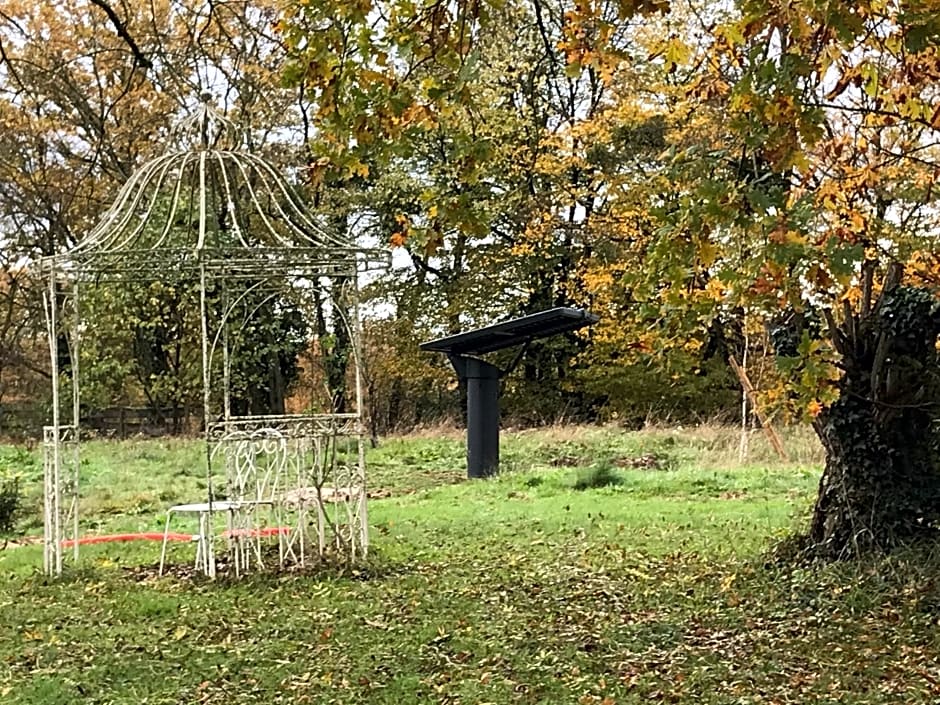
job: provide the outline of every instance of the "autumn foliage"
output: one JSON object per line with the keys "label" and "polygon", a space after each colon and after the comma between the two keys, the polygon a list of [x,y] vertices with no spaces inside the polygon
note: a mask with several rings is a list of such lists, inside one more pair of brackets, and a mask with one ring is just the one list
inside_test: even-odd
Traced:
{"label": "autumn foliage", "polygon": [[[814,424],[830,454],[811,535],[817,548],[836,557],[930,533],[935,519],[909,500],[936,480],[933,444],[935,352],[932,303],[937,285],[937,149],[939,132],[940,26],[935,2],[743,0],[731,3],[612,0],[469,0],[452,3],[397,0],[208,3],[172,0],[148,6],[74,0],[57,7],[8,2],[2,13],[0,98],[0,212],[16,262],[75,243],[136,163],[156,150],[172,119],[191,108],[194,91],[208,90],[254,134],[255,146],[283,165],[314,207],[366,240],[393,248],[397,267],[363,283],[367,382],[375,432],[460,415],[460,396],[443,361],[421,357],[414,346],[423,339],[558,305],[585,306],[602,317],[593,330],[530,347],[505,385],[506,416],[529,423],[566,419],[691,418],[738,413],[738,384],[725,365],[730,355],[746,363],[768,413]],[[900,476],[908,479],[881,521],[872,521],[870,508]],[[140,394],[148,385],[124,381],[103,389],[103,398]],[[327,362],[330,394],[343,396],[343,371]],[[329,325],[310,334],[325,346]],[[913,440],[900,433],[904,427],[925,430]],[[850,492],[828,493],[834,477]]]}
{"label": "autumn foliage", "polygon": [[[616,389],[616,377],[642,363],[685,384],[716,375],[709,362],[749,352],[777,358],[763,399],[815,425],[829,453],[811,538],[817,550],[839,557],[932,531],[935,519],[911,498],[938,484],[932,385],[921,383],[936,373],[930,264],[938,210],[935,194],[940,26],[932,3],[744,1],[728,4],[535,1],[515,4],[431,5],[428,16],[394,0],[384,5],[391,22],[376,28],[349,15],[330,21],[326,3],[295,3],[286,34],[297,79],[321,97],[343,91],[349,100],[329,109],[321,124],[348,160],[369,165],[366,187],[383,196],[383,174],[412,179],[416,187],[387,200],[388,216],[408,226],[391,231],[390,244],[406,250],[419,274],[413,284],[443,293],[441,325],[459,328],[453,309],[457,282],[478,294],[496,276],[502,284],[492,292],[507,314],[570,302],[589,307],[603,316],[583,350],[573,350],[554,374],[560,383],[582,364],[584,388]],[[357,29],[361,40],[350,53],[304,29],[319,21]],[[344,109],[351,115],[392,115],[390,120],[335,121]],[[377,131],[384,137],[378,150],[366,134]],[[921,428],[915,440],[900,431]],[[593,405],[611,403],[600,393]]]}

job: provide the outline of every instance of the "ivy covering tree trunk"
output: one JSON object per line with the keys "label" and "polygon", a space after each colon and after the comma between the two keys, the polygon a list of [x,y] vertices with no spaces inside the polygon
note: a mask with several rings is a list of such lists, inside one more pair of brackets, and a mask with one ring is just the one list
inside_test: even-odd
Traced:
{"label": "ivy covering tree trunk", "polygon": [[847,558],[935,535],[940,521],[940,394],[937,341],[940,333],[940,303],[933,291],[900,285],[900,267],[894,267],[887,276],[883,293],[875,305],[870,305],[874,267],[864,269],[863,299],[858,314],[845,310],[845,320],[838,325],[829,315],[830,336],[842,359],[843,376],[838,383],[839,398],[816,418],[814,425],[826,451],[827,458],[809,533],[810,549],[828,558]]}

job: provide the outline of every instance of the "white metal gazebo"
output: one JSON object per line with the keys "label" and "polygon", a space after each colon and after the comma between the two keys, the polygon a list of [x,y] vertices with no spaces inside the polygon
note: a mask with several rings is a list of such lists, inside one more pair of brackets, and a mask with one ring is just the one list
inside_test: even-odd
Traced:
{"label": "white metal gazebo", "polygon": [[[278,525],[278,561],[302,563],[334,550],[351,560],[366,554],[368,543],[356,278],[366,269],[387,266],[388,252],[360,247],[345,233],[335,232],[309,213],[302,199],[272,165],[244,148],[243,132],[203,100],[199,110],[176,127],[167,152],[143,165],[128,180],[97,226],[71,250],[41,260],[53,387],[51,424],[44,428],[44,569],[47,574],[61,574],[66,555],[79,559],[81,421],[79,349],[87,327],[80,300],[89,286],[134,286],[163,280],[169,275],[198,289],[202,376],[202,427],[206,443],[205,468],[208,495],[192,506],[200,515],[198,568],[212,577],[216,573],[214,524],[224,515],[226,543],[236,570],[247,570],[265,561],[256,538],[266,526]],[[327,306],[347,331],[355,392],[347,410],[328,409],[297,414],[239,416],[232,413],[231,369],[241,325],[251,315],[250,304],[285,296],[300,306]],[[68,343],[70,365],[67,376],[59,367],[62,340]],[[62,391],[71,385],[71,399]]]}

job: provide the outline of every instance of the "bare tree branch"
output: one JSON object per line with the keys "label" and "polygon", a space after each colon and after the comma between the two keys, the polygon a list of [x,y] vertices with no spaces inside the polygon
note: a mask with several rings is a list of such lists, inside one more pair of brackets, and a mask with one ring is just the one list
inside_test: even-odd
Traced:
{"label": "bare tree branch", "polygon": [[129,47],[135,59],[136,64],[145,69],[152,69],[153,65],[149,58],[143,53],[129,32],[126,25],[118,16],[112,7],[104,0],[91,0],[92,4],[100,8],[105,12],[115,29],[118,35]]}

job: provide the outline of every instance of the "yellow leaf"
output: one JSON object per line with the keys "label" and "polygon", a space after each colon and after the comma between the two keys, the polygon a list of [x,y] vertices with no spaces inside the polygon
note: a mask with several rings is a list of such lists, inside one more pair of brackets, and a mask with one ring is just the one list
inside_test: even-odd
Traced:
{"label": "yellow leaf", "polygon": [[706,240],[701,242],[699,246],[699,256],[701,263],[704,267],[710,267],[715,261],[717,253],[717,247],[711,242]]}
{"label": "yellow leaf", "polygon": [[678,65],[686,63],[690,56],[690,51],[688,46],[681,40],[675,37],[670,39],[665,49],[666,70],[669,72],[673,71]]}
{"label": "yellow leaf", "polygon": [[347,168],[350,175],[355,176],[359,176],[363,178],[367,178],[369,174],[369,169],[368,165],[357,159],[349,164]]}

